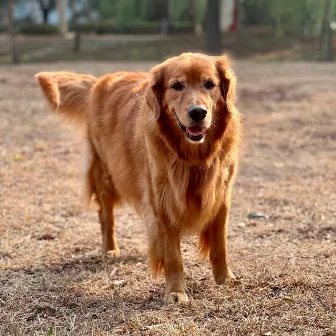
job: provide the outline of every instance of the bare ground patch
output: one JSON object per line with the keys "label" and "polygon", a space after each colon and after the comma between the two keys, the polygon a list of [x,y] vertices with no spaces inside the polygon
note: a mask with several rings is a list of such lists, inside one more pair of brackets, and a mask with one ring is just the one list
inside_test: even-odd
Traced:
{"label": "bare ground patch", "polygon": [[[124,69],[147,70],[152,64],[89,63],[2,67],[0,78],[0,288],[0,335],[47,335],[51,327],[55,335],[257,335],[335,335],[336,293],[336,237],[336,148],[335,144],[336,66],[329,64],[258,64],[241,62],[237,69],[240,87],[239,106],[245,117],[245,139],[242,147],[240,171],[234,191],[229,240],[231,265],[239,280],[221,287],[214,285],[209,264],[199,261],[194,238],[187,238],[182,247],[190,304],[174,308],[163,303],[164,283],[162,278],[152,279],[149,273],[145,248],[142,243],[146,239],[143,225],[128,207],[118,210],[116,227],[122,256],[115,258],[103,258],[100,253],[100,233],[95,212],[82,209],[80,202],[81,187],[80,170],[80,141],[69,128],[47,112],[33,75],[40,70],[60,69],[100,75],[106,72]],[[270,219],[247,219],[248,212],[265,212]]]}

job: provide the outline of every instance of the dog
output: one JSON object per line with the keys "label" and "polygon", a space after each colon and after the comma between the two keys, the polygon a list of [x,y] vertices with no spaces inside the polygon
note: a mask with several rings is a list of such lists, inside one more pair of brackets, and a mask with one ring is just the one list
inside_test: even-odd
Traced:
{"label": "dog", "polygon": [[184,53],[153,67],[149,73],[118,72],[98,78],[66,72],[40,72],[36,77],[50,107],[59,114],[84,126],[86,133],[87,168],[85,174],[86,195],[89,200],[94,197],[99,205],[99,213],[104,251],[118,255],[119,251],[115,233],[114,208],[123,201],[127,201],[144,220],[148,235],[150,264],[154,277],[164,271],[166,283],[165,300],[169,303],[182,303],[187,301],[179,241],[186,235],[198,235],[201,255],[209,256],[216,284],[222,284],[234,276],[228,265],[227,250],[227,232],[232,188],[237,169],[239,148],[242,132],[242,117],[235,105],[236,79],[226,56],[214,57],[196,53]]}

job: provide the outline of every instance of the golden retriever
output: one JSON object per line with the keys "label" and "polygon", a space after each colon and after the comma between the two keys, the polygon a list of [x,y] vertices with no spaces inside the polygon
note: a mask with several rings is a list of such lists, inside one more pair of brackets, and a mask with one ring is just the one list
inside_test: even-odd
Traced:
{"label": "golden retriever", "polygon": [[138,214],[144,218],[149,238],[149,257],[154,276],[164,271],[166,282],[165,299],[169,302],[187,302],[180,249],[180,240],[185,235],[193,234],[199,236],[201,253],[205,256],[209,254],[216,283],[221,284],[234,276],[228,265],[227,252],[227,229],[232,185],[237,168],[239,144],[242,132],[241,117],[234,105],[236,85],[236,78],[229,66],[227,56],[213,57],[195,53],[185,53],[156,66],[148,73],[119,72],[98,78],[65,72],[43,72],[36,75],[43,92],[52,109],[60,114],[84,124],[87,131],[88,157],[86,176],[86,193],[89,200],[94,195],[99,205],[99,213],[104,251],[118,254],[113,210],[123,199],[133,206]]}

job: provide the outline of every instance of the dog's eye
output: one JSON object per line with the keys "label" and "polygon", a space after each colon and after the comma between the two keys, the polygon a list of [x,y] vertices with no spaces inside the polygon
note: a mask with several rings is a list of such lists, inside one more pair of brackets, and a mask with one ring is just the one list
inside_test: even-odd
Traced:
{"label": "dog's eye", "polygon": [[176,91],[182,91],[184,89],[184,85],[179,82],[176,82],[170,87]]}
{"label": "dog's eye", "polygon": [[205,88],[209,90],[213,89],[215,87],[215,83],[211,81],[207,81],[204,85]]}

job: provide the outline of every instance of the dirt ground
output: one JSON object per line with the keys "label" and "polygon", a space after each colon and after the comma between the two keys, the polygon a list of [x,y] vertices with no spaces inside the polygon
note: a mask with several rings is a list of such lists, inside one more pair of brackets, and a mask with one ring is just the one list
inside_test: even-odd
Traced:
{"label": "dirt ground", "polygon": [[[98,75],[122,69],[148,70],[152,63],[76,63],[27,65],[0,68],[0,335],[270,335],[336,335],[336,223],[336,115],[336,64],[262,63],[240,62],[236,66],[239,83],[239,106],[245,117],[245,135],[241,153],[240,171],[234,189],[229,238],[229,252],[232,269],[239,279],[224,286],[215,286],[208,261],[203,263],[198,259],[196,240],[187,237],[182,247],[190,303],[184,306],[167,306],[162,300],[164,289],[163,278],[152,279],[149,273],[146,251],[141,242],[146,240],[144,226],[128,207],[117,211],[117,229],[121,255],[115,259],[101,257],[100,229],[95,211],[83,209],[80,200],[81,191],[80,158],[81,141],[70,128],[48,112],[33,76],[38,70],[63,69]],[[246,216],[253,211],[268,214],[269,219],[250,219]]]}

